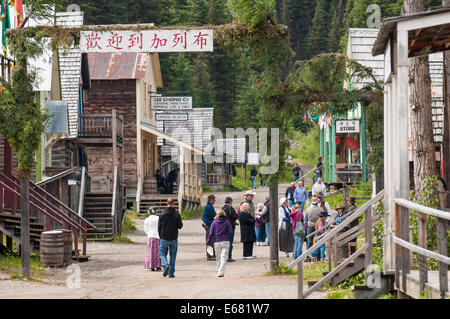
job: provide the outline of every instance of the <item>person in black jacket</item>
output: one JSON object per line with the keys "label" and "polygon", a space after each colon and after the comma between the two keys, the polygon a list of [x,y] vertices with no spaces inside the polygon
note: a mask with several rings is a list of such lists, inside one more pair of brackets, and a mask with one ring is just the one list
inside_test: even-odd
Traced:
{"label": "person in black jacket", "polygon": [[[169,274],[169,278],[174,278],[175,268],[175,264],[177,252],[178,244],[178,229],[182,229],[183,225],[180,214],[176,210],[174,206],[174,200],[171,196],[167,201],[167,207],[161,214],[159,218],[158,225],[158,232],[160,239],[160,251],[161,263],[164,270],[163,275],[165,278]],[[168,251],[170,256],[170,262],[168,262],[167,257]]]}
{"label": "person in black jacket", "polygon": [[225,200],[225,204],[222,209],[223,209],[227,217],[231,224],[232,228],[232,232],[230,238],[230,246],[228,256],[228,262],[235,262],[235,261],[232,257],[232,253],[233,245],[235,230],[236,222],[239,217],[236,211],[232,205],[233,201],[231,197],[226,197]]}
{"label": "person in black jacket", "polygon": [[249,213],[250,207],[248,203],[243,203],[240,208],[239,219],[241,234],[241,241],[243,244],[243,259],[252,259],[256,257],[253,254],[253,244],[256,240],[255,223],[255,218]]}

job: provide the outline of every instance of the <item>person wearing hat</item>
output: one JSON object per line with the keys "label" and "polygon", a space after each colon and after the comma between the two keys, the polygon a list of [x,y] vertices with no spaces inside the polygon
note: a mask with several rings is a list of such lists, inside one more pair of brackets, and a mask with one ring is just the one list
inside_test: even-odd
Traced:
{"label": "person wearing hat", "polygon": [[[249,204],[249,213],[254,219],[255,217],[255,212],[256,210],[253,202],[254,196],[256,193],[250,190],[249,190],[244,193],[245,200],[240,204],[241,207],[243,203],[245,203]],[[240,210],[240,207],[239,208]],[[239,211],[238,212],[239,214]]]}
{"label": "person wearing hat", "polygon": [[333,225],[330,227],[335,227],[342,223],[344,219],[343,218],[346,213],[345,211],[345,207],[343,205],[339,204],[336,206],[336,210],[337,214],[334,216],[333,221]]}
{"label": "person wearing hat", "polygon": [[329,217],[327,220],[327,222],[329,222],[332,214],[332,212],[331,208],[328,203],[324,199],[325,196],[320,192],[319,192],[315,195],[319,200],[319,206],[320,206],[322,210],[327,212]]}
{"label": "person wearing hat", "polygon": [[[210,227],[216,215],[216,212],[213,205],[214,205],[216,201],[216,197],[212,194],[207,197],[207,202],[204,208],[202,218],[202,225],[204,228],[206,232],[206,240],[208,239]],[[214,248],[214,240],[211,240],[207,246],[206,249],[206,253],[207,261],[214,261],[216,258]],[[207,250],[212,250],[212,254]]]}
{"label": "person wearing hat", "polygon": [[151,271],[159,271],[162,269],[160,256],[159,254],[160,244],[160,240],[158,232],[158,223],[159,217],[157,214],[155,209],[149,207],[148,214],[149,216],[145,219],[144,224],[144,230],[148,238],[147,242],[146,253],[144,264],[145,269],[151,269]]}
{"label": "person wearing hat", "polygon": [[[316,234],[314,235],[316,238],[316,242],[319,240],[318,237],[325,233],[326,229],[327,228],[323,228],[326,226],[326,220],[328,216],[328,212],[324,211],[321,211],[319,215],[319,219],[317,220],[315,224],[315,228]],[[311,255],[311,256],[316,257],[318,261],[326,259],[325,258],[326,253],[325,255],[326,248],[325,244],[322,244],[321,246],[314,251]]]}
{"label": "person wearing hat", "polygon": [[310,234],[314,232],[315,232],[315,224],[319,218],[319,215],[322,210],[320,206],[319,205],[319,201],[320,201],[318,197],[314,196],[311,201],[310,205],[306,211],[305,216],[305,225],[307,226],[307,249],[309,249],[313,244],[313,236],[308,236]]}
{"label": "person wearing hat", "polygon": [[279,250],[285,252],[286,257],[289,257],[289,253],[294,251],[294,244],[295,243],[293,234],[292,229],[291,219],[288,215],[292,213],[288,205],[288,199],[284,197],[280,199],[280,206],[278,211],[279,219],[278,229],[279,231]]}

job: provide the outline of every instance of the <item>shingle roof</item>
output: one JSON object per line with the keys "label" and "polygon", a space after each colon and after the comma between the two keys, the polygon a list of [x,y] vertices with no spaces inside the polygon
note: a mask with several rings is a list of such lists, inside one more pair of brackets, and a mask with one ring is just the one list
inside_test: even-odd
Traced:
{"label": "shingle roof", "polygon": [[[157,122],[157,127],[160,131],[177,138],[193,146],[195,146],[203,150],[210,143],[213,124],[213,108],[192,108],[194,109],[174,112],[172,111],[159,111],[156,113],[188,113],[188,121],[164,121],[164,123],[160,121]],[[161,148],[162,157],[171,155],[172,150],[175,146],[175,144],[165,141]],[[178,130],[178,135],[174,135],[176,130]],[[182,130],[185,130],[186,134],[183,134]],[[161,145],[161,139],[158,144]]]}
{"label": "shingle roof", "polygon": [[[78,110],[79,96],[79,88],[81,72],[81,52],[79,48],[72,48],[65,50],[59,50],[59,60],[60,72],[61,86],[62,100],[67,101],[68,105],[69,119],[69,137],[76,137],[77,133]],[[83,12],[60,12],[56,14],[56,25],[71,27],[79,26],[83,26]]]}

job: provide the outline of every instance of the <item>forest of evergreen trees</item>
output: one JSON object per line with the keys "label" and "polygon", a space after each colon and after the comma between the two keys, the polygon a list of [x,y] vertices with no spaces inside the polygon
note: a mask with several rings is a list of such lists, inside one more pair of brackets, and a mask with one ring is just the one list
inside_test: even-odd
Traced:
{"label": "forest of evergreen trees", "polygon": [[[214,107],[214,125],[222,130],[228,127],[258,127],[258,107],[255,103],[251,88],[252,73],[258,71],[253,68],[251,59],[245,48],[237,52],[226,52],[219,47],[214,47],[214,53],[161,53],[160,56],[164,87],[160,93],[167,95],[193,95],[194,107]],[[295,55],[288,63],[286,70],[290,68],[296,60],[306,60],[322,52],[345,52],[348,27],[367,28],[367,19],[372,13],[367,11],[369,4],[377,4],[381,9],[382,18],[400,15],[403,0],[276,0],[277,22],[288,26],[290,33],[290,43]],[[227,8],[227,0],[73,0],[66,3],[76,3],[80,5],[85,14],[85,24],[146,23],[155,23],[156,26],[185,25],[197,26],[211,24],[223,24],[232,22],[232,17]],[[294,128],[304,130],[309,126],[303,122],[303,113],[293,119]],[[441,5],[441,0],[425,0],[425,8]]]}

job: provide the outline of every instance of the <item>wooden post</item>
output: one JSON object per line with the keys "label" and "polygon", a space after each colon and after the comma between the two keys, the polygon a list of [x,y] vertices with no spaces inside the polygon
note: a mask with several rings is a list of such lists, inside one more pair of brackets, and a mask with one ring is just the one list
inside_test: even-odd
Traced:
{"label": "wooden post", "polygon": [[297,277],[298,283],[298,299],[303,299],[303,266],[303,262],[299,262],[298,265],[298,279]]}
{"label": "wooden post", "polygon": [[345,184],[343,188],[342,188],[344,204],[345,210],[348,211],[348,203],[347,198],[349,197],[349,193],[348,189],[346,185]]}
{"label": "wooden post", "polygon": [[275,182],[275,186],[269,185],[269,221],[270,231],[269,229],[270,237],[270,270],[275,271],[279,263],[278,244],[278,184]]}
{"label": "wooden post", "polygon": [[[401,225],[401,239],[402,239],[409,242],[410,241],[409,234],[409,210],[406,208],[400,207]],[[402,258],[402,287],[406,292],[406,277],[410,270],[410,261],[409,250],[406,248],[402,248],[402,254],[401,252]]]}
{"label": "wooden post", "polygon": [[[4,173],[7,177],[11,177],[12,175],[12,149],[7,140],[5,136],[3,136],[4,142]],[[10,192],[5,189],[5,207],[8,208],[12,208],[14,214],[15,207],[14,203],[15,199],[11,192]],[[9,181],[5,181],[6,185],[13,186],[8,183],[8,182]]]}
{"label": "wooden post", "polygon": [[365,279],[366,277],[367,279],[370,274],[368,270],[368,266],[372,263],[372,254],[373,250],[372,239],[372,218],[373,206],[366,210],[365,223],[365,240],[368,245],[368,248],[365,253]]}
{"label": "wooden post", "polygon": [[[395,244],[395,275],[395,284],[397,289],[400,289],[400,279],[399,281],[402,259],[402,251],[401,247],[397,244]],[[396,237],[401,238],[401,230],[400,213],[400,209],[399,205],[394,204],[395,208],[395,233]]]}
{"label": "wooden post", "polygon": [[113,176],[117,163],[117,113],[116,109],[113,109],[112,112],[112,160]]}
{"label": "wooden post", "polygon": [[[447,235],[448,221],[441,218],[437,218],[437,238],[438,252],[442,255],[447,256],[448,252],[447,247]],[[441,298],[445,298],[445,294],[448,290],[448,265],[444,263],[439,262],[439,282],[441,294]]]}
{"label": "wooden post", "polygon": [[[424,295],[424,290],[425,284],[428,280],[427,276],[428,270],[427,261],[426,257],[419,254],[418,258],[419,268],[419,283],[420,295]],[[418,236],[418,242],[419,246],[426,249],[427,248],[426,235],[426,215],[419,212],[417,214]],[[409,234],[409,228],[408,230],[408,236]],[[408,254],[408,258],[410,257]]]}
{"label": "wooden post", "polygon": [[29,179],[24,177],[20,177],[21,195],[21,199],[20,203],[21,211],[21,263],[22,271],[25,277],[28,278],[30,277],[30,236],[29,213],[30,206],[29,203]]}

